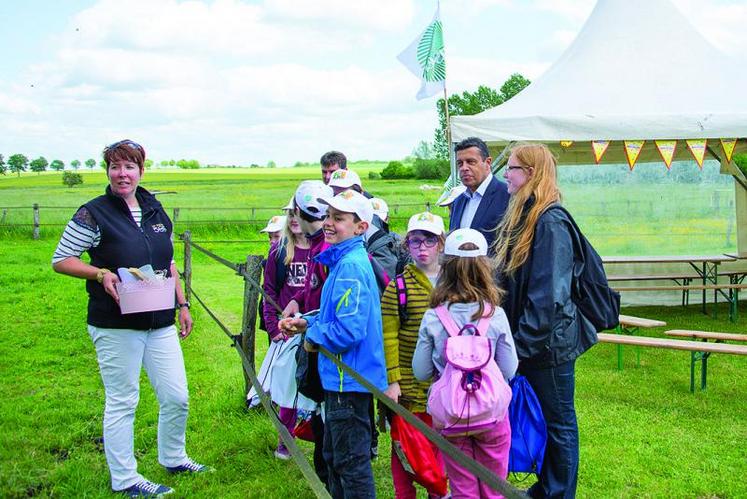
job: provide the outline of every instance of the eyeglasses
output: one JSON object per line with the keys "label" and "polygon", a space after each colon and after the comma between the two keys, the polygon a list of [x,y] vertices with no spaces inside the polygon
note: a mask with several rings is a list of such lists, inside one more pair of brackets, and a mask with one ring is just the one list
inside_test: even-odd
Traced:
{"label": "eyeglasses", "polygon": [[507,165],[507,170],[514,170],[519,169],[524,170],[526,167],[518,165]]}
{"label": "eyeglasses", "polygon": [[420,248],[421,245],[423,245],[427,248],[431,248],[437,245],[440,239],[436,236],[429,236],[424,238],[407,238],[406,242],[410,249],[414,250]]}

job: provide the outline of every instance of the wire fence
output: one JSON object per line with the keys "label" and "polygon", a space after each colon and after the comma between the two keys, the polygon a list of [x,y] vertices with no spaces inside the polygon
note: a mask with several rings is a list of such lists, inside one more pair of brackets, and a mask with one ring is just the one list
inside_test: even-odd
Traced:
{"label": "wire fence", "polygon": [[[261,257],[254,255],[248,255],[246,263],[235,263],[203,247],[191,239],[191,233],[187,231],[180,236],[184,244],[184,264],[181,276],[185,283],[187,298],[194,298],[218,326],[232,341],[232,345],[240,356],[245,377],[259,396],[263,407],[271,421],[278,431],[281,439],[291,454],[292,459],[299,468],[315,496],[321,498],[330,497],[324,485],[320,480],[286,428],[280,421],[269,397],[264,393],[255,371],[254,347],[257,304],[260,294],[279,310],[279,307],[263,291],[260,282],[260,267]],[[191,285],[192,273],[192,248],[235,272],[239,276],[243,277],[245,283],[244,310],[241,334],[233,334],[201,297],[197,295]],[[372,393],[373,397],[416,428],[434,445],[481,481],[508,498],[517,499],[526,497],[523,492],[466,455],[458,448],[399,404],[395,402],[349,366],[345,364],[325,348],[320,346],[318,351]]]}

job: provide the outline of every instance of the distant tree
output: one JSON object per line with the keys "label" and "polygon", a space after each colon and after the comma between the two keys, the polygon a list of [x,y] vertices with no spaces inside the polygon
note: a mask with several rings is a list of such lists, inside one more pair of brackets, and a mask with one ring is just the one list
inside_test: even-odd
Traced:
{"label": "distant tree", "polygon": [[169,161],[167,160],[163,160],[160,162],[160,166],[163,167],[167,167],[169,165]]}
{"label": "distant tree", "polygon": [[426,141],[420,141],[417,146],[413,149],[412,154],[415,158],[424,159],[432,159],[436,157],[436,153],[433,145]]}
{"label": "distant tree", "polygon": [[444,159],[425,159],[417,158],[414,163],[413,168],[416,178],[421,179],[447,179],[450,173],[450,165],[448,160]]}
{"label": "distant tree", "polygon": [[56,159],[51,162],[50,167],[56,171],[60,171],[64,170],[64,166],[65,166],[63,161]]}
{"label": "distant tree", "polygon": [[20,172],[25,171],[28,165],[28,159],[25,155],[21,154],[14,154],[8,158],[8,167],[11,172],[16,173],[20,178]]}
{"label": "distant tree", "polygon": [[199,169],[200,165],[199,161],[195,160],[189,160],[181,159],[176,162],[176,166],[179,168],[186,169]]}
{"label": "distant tree", "polygon": [[277,165],[276,165],[275,161],[271,160],[269,162],[268,160],[267,167],[270,168],[276,168]]}
{"label": "distant tree", "polygon": [[4,160],[4,158],[2,154],[0,154],[0,174],[5,175],[7,170],[6,164]]}
{"label": "distant tree", "polygon": [[[473,115],[501,104],[518,94],[522,89],[529,85],[530,81],[516,72],[510,76],[497,91],[489,87],[481,85],[475,92],[464,91],[461,95],[457,94],[449,96],[449,116],[466,115]],[[444,108],[444,99],[439,99],[436,104],[439,117],[439,126],[434,133],[434,145],[437,158],[449,159],[449,146],[446,142],[446,118]]]}
{"label": "distant tree", "polygon": [[415,175],[412,168],[404,165],[402,162],[396,161],[391,161],[381,172],[381,178],[386,179],[398,179],[411,178]]}
{"label": "distant tree", "polygon": [[70,163],[74,170],[78,170],[81,165],[81,162],[78,160],[76,159],[72,161]]}
{"label": "distant tree", "polygon": [[29,164],[30,170],[34,172],[40,173],[46,170],[49,165],[47,159],[42,156],[33,160]]}
{"label": "distant tree", "polygon": [[85,161],[85,165],[90,169],[92,169],[95,167],[96,163],[96,162],[94,159],[90,158]]}
{"label": "distant tree", "polygon": [[76,185],[83,183],[83,179],[81,174],[68,171],[63,172],[62,180],[63,184],[67,185],[68,187],[72,188]]}
{"label": "distant tree", "polygon": [[106,162],[102,159],[99,164],[99,165],[102,169],[107,170],[107,166]]}
{"label": "distant tree", "polygon": [[149,159],[146,159],[144,162],[144,167],[148,169],[150,169],[151,168],[153,164],[153,160]]}
{"label": "distant tree", "polygon": [[176,164],[175,160],[171,159],[173,160],[170,160],[168,164],[170,165],[168,166],[175,166]]}

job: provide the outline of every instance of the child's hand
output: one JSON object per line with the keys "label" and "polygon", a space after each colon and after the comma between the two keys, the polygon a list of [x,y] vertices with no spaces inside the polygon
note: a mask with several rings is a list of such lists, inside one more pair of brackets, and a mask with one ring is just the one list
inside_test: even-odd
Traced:
{"label": "child's hand", "polygon": [[318,350],[318,346],[305,340],[304,341],[304,347],[305,351],[310,352],[317,352]]}
{"label": "child's hand", "polygon": [[389,384],[388,388],[383,393],[396,402],[398,402],[401,392],[400,386],[398,382],[394,382]]}
{"label": "child's hand", "polygon": [[288,317],[290,318],[281,319],[278,324],[278,326],[281,331],[289,336],[305,332],[307,328],[307,322],[304,318]]}

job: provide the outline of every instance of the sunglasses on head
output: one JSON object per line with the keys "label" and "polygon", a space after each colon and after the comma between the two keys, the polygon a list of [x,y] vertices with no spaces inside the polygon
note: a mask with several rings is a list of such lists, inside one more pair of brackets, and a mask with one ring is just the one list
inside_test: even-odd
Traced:
{"label": "sunglasses on head", "polygon": [[135,142],[129,139],[125,139],[114,143],[104,148],[104,153],[122,146],[126,146],[140,151],[144,151],[143,147]]}

